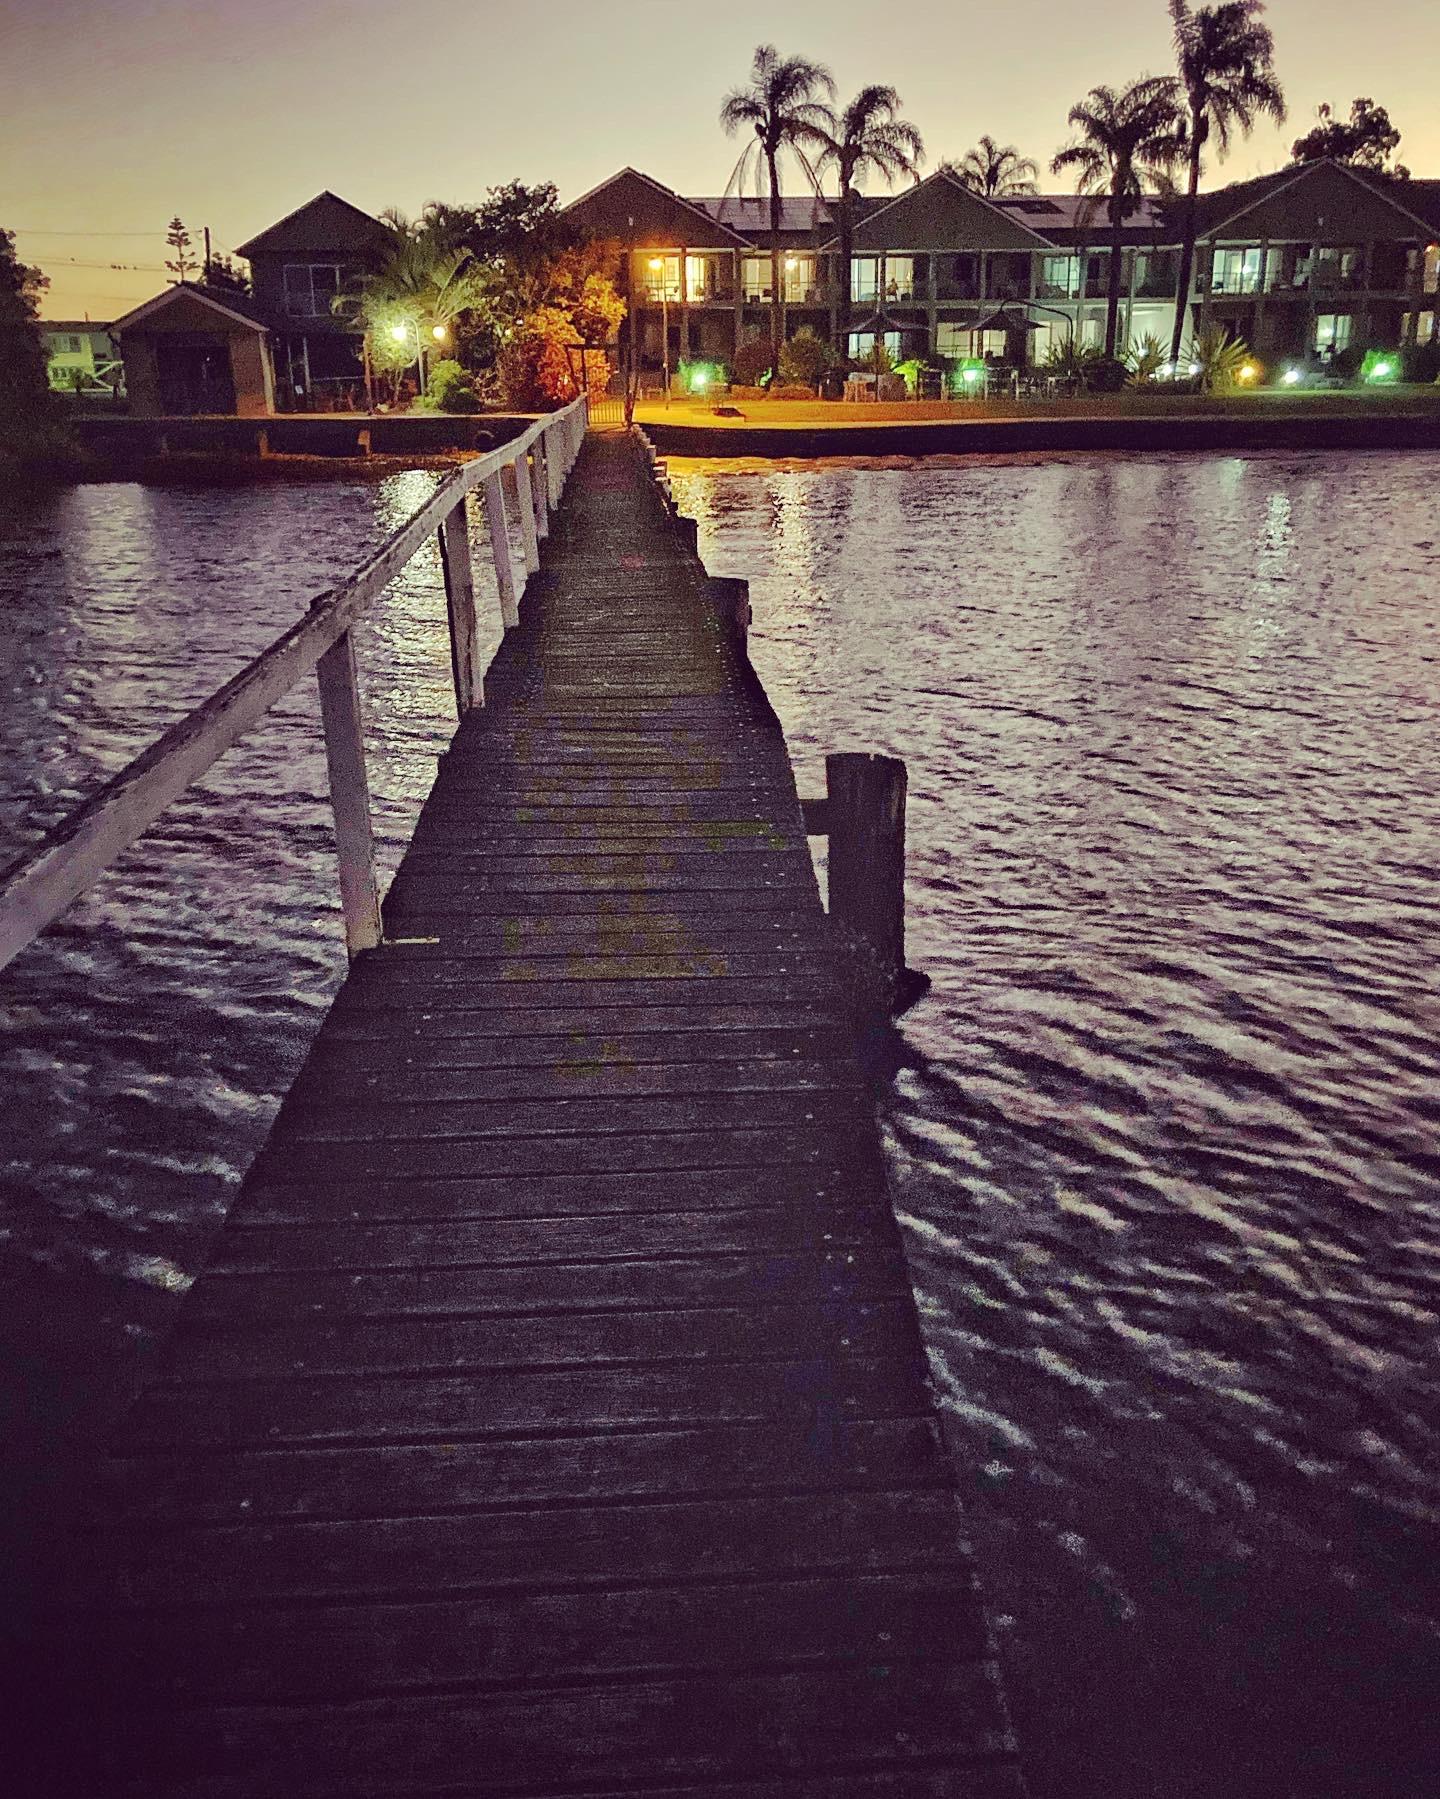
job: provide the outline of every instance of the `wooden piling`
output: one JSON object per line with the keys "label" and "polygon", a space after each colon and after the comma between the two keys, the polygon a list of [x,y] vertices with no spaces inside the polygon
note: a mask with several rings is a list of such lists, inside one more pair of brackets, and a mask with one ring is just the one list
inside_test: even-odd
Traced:
{"label": "wooden piling", "polygon": [[905,959],[905,847],[907,772],[903,760],[881,755],[845,752],[826,757],[827,799],[824,816],[829,842],[829,913],[851,954],[858,952],[865,964],[861,986],[875,994],[891,1012],[904,1009],[929,982],[907,969]]}

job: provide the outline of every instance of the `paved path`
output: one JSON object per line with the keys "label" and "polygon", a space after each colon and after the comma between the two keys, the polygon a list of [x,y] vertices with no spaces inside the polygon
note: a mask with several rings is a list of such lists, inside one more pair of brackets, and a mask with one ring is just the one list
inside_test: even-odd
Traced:
{"label": "paved path", "polygon": [[387,903],[387,944],[353,969],[109,1465],[104,1516],[74,1583],[87,1600],[58,1627],[86,1692],[106,1702],[75,1735],[101,1757],[95,1798],[485,1795],[1014,1795],[1021,1790],[937,1426],[872,1112],[851,1049],[781,730],[627,439],[588,440],[525,609],[487,683],[488,705],[457,733]]}

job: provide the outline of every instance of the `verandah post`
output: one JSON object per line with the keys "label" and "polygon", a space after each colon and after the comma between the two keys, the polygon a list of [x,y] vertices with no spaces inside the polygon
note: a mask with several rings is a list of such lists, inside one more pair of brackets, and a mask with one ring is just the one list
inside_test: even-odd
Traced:
{"label": "verandah post", "polygon": [[496,575],[502,621],[507,630],[519,625],[519,617],[516,587],[500,475],[496,473],[486,477],[482,485],[483,501]]}
{"label": "verandah post", "polygon": [[440,535],[457,711],[462,720],[468,711],[484,704],[483,675],[480,664],[472,562],[469,539],[466,501],[463,495],[443,522]]}
{"label": "verandah post", "polygon": [[332,805],[334,811],[341,897],[347,949],[351,959],[381,942],[381,925],[360,700],[352,633],[347,629],[316,662]]}

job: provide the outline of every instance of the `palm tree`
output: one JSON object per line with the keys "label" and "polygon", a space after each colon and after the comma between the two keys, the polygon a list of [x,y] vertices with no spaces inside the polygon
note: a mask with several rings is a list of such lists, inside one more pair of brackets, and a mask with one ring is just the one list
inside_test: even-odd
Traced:
{"label": "palm tree", "polygon": [[806,149],[823,150],[831,112],[819,96],[835,97],[833,77],[823,65],[798,57],[781,58],[774,46],[762,45],[755,50],[749,85],[733,90],[723,101],[719,118],[729,136],[748,125],[755,136],[737,165],[737,173],[752,152],[760,157],[768,183],[771,236],[772,350],[776,368],[783,335],[783,304],[781,274],[781,189],[778,163],[782,149],[789,147],[803,162]]}
{"label": "palm tree", "polygon": [[1032,195],[1037,192],[1036,179],[1040,170],[1034,160],[1022,157],[1014,145],[1001,146],[986,133],[958,162],[948,162],[943,165],[973,191],[987,198]]}
{"label": "palm tree", "polygon": [[899,176],[916,177],[925,152],[919,129],[899,116],[900,98],[893,86],[872,85],[864,87],[841,112],[832,114],[818,166],[836,168],[839,190],[836,214],[839,234],[840,272],[837,294],[837,347],[842,355],[848,354],[855,187],[868,173],[878,174],[889,186]]}
{"label": "palm tree", "polygon": [[1186,323],[1195,252],[1197,200],[1204,148],[1212,135],[1221,156],[1227,151],[1233,127],[1248,135],[1261,113],[1283,123],[1286,111],[1284,96],[1273,69],[1274,43],[1270,29],[1258,19],[1265,9],[1262,0],[1233,0],[1192,10],[1184,0],[1170,0],[1177,59],[1187,115],[1188,182],[1182,212],[1182,245],[1171,354],[1177,359]]}
{"label": "palm tree", "polygon": [[1068,121],[1080,134],[1080,140],[1061,150],[1051,162],[1052,173],[1076,169],[1078,192],[1105,197],[1111,234],[1105,348],[1107,359],[1115,356],[1120,302],[1124,222],[1134,212],[1147,185],[1166,191],[1170,185],[1170,171],[1185,146],[1179,84],[1174,77],[1143,77],[1118,92],[1109,86],[1097,86],[1069,112]]}
{"label": "palm tree", "polygon": [[416,222],[392,211],[381,216],[390,238],[370,269],[359,277],[358,290],[335,297],[334,310],[352,317],[358,314],[370,343],[370,356],[377,367],[399,370],[415,362],[419,388],[424,389],[426,352],[453,341],[455,324],[462,315],[486,307],[492,280],[468,249],[456,243],[450,221],[427,216]]}

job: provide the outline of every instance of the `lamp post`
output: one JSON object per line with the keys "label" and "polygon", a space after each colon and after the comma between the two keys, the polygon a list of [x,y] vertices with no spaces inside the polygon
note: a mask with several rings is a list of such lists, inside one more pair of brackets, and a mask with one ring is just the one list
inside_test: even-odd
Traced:
{"label": "lamp post", "polygon": [[[413,331],[417,376],[417,397],[425,392],[426,378],[424,358],[424,345],[418,319],[411,319],[403,323],[398,322],[390,328],[390,336],[395,343],[406,344]],[[437,344],[444,344],[450,334],[445,326],[437,323],[431,329],[431,335]]]}
{"label": "lamp post", "polygon": [[[784,259],[784,271],[782,279],[781,312],[782,325],[781,338],[781,347],[782,351],[788,334],[788,309],[790,278],[799,266],[797,257],[789,256]],[[778,382],[781,378],[778,366],[772,378]]]}
{"label": "lamp post", "polygon": [[652,257],[649,262],[650,270],[659,274],[662,304],[662,360],[665,400],[668,407],[670,396],[670,378],[668,353],[668,286],[665,276],[665,262],[663,257]]}

